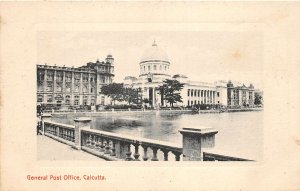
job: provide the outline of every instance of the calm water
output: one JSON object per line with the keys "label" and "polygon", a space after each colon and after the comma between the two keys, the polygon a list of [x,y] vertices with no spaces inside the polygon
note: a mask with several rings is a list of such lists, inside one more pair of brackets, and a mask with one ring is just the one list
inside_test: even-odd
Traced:
{"label": "calm water", "polygon": [[[184,114],[148,113],[116,114],[103,114],[102,116],[92,117],[92,128],[111,132],[143,137],[153,139],[181,144],[182,140],[182,137],[179,131],[182,127],[196,127],[200,126],[213,127],[218,130],[218,134],[216,134],[216,149],[237,157],[247,157],[251,159],[261,160],[263,147],[263,112],[238,112],[234,113],[208,114]],[[57,117],[52,120],[62,123],[74,124],[72,115],[67,117]]]}

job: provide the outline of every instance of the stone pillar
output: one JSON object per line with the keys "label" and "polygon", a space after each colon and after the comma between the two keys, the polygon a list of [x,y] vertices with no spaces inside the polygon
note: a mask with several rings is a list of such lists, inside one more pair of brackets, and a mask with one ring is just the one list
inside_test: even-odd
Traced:
{"label": "stone pillar", "polygon": [[41,116],[42,126],[42,132],[43,136],[45,132],[45,127],[44,122],[47,121],[51,121],[51,119],[52,115],[47,113],[46,113]]}
{"label": "stone pillar", "polygon": [[199,128],[184,128],[179,132],[182,134],[183,138],[183,160],[186,161],[200,161],[202,157],[201,158],[202,152],[202,148],[210,148],[214,147],[215,143],[215,135],[219,132],[213,128],[201,127],[197,127]]}
{"label": "stone pillar", "polygon": [[91,124],[91,119],[86,117],[79,117],[74,119],[75,125],[74,135],[75,139],[75,145],[74,147],[79,150],[81,149],[81,131],[80,129],[85,127],[90,128]]}
{"label": "stone pillar", "polygon": [[128,145],[130,144],[122,141],[116,141],[115,148],[116,157],[122,159],[126,159],[127,155],[126,154],[128,151]]}

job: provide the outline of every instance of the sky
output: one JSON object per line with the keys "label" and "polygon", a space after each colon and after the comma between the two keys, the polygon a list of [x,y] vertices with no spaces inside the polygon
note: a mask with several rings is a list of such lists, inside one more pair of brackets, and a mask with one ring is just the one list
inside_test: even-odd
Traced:
{"label": "sky", "polygon": [[115,60],[115,82],[122,82],[125,76],[139,76],[139,63],[145,50],[151,46],[154,39],[158,46],[164,50],[167,54],[171,63],[170,70],[170,74],[184,74],[191,80],[209,82],[213,82],[217,80],[227,80],[238,81],[247,85],[252,82],[256,88],[263,89],[263,38],[262,34],[257,32],[209,31],[126,31],[122,32],[114,31],[110,32],[104,31],[40,31],[38,34],[38,64],[43,64],[72,67],[76,67],[84,65],[89,62],[103,61],[108,54],[112,54]]}

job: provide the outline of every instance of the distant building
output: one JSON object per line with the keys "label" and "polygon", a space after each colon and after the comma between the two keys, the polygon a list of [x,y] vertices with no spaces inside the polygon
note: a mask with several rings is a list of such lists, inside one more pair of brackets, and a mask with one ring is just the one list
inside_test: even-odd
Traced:
{"label": "distant building", "polygon": [[72,67],[61,67],[57,66],[41,65],[37,65],[37,103],[47,105],[52,105],[61,108],[66,108],[70,106],[76,106],[74,107],[85,106],[93,106],[101,104],[104,105],[108,103],[108,99],[100,92],[102,85],[113,83],[114,71],[114,59],[112,55],[108,55],[103,63],[98,61],[98,59],[95,63],[91,62],[87,63],[87,65],[76,68]]}
{"label": "distant building", "polygon": [[140,73],[139,77],[127,76],[124,80],[124,86],[139,89],[143,98],[148,100],[150,106],[155,107],[168,106],[168,104],[159,93],[158,87],[162,85],[165,79],[175,79],[184,84],[184,88],[181,90],[181,94],[183,102],[175,104],[178,106],[191,106],[204,104],[207,105],[222,105],[226,106],[239,105],[252,106],[254,101],[253,85],[251,83],[250,87],[242,86],[235,87],[231,86],[230,82],[224,81],[217,81],[213,83],[202,82],[189,80],[187,76],[179,74],[172,76],[170,75],[169,70],[171,64],[166,53],[154,42],[151,47],[150,47],[145,51],[139,64],[140,69]]}
{"label": "distant building", "polygon": [[227,89],[228,93],[227,92],[228,98],[228,105],[229,107],[244,106],[253,107],[254,105],[254,88],[253,84],[249,84],[251,85],[248,87],[243,84],[238,84],[234,85],[230,80],[227,85]]}

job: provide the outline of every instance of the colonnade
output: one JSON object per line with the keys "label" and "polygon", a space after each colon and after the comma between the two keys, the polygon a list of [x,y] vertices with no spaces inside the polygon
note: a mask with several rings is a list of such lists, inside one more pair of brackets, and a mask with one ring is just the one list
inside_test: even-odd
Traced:
{"label": "colonnade", "polygon": [[192,89],[188,89],[187,96],[188,94],[188,106],[199,104],[216,104],[216,102],[217,92],[213,90],[206,90]]}

